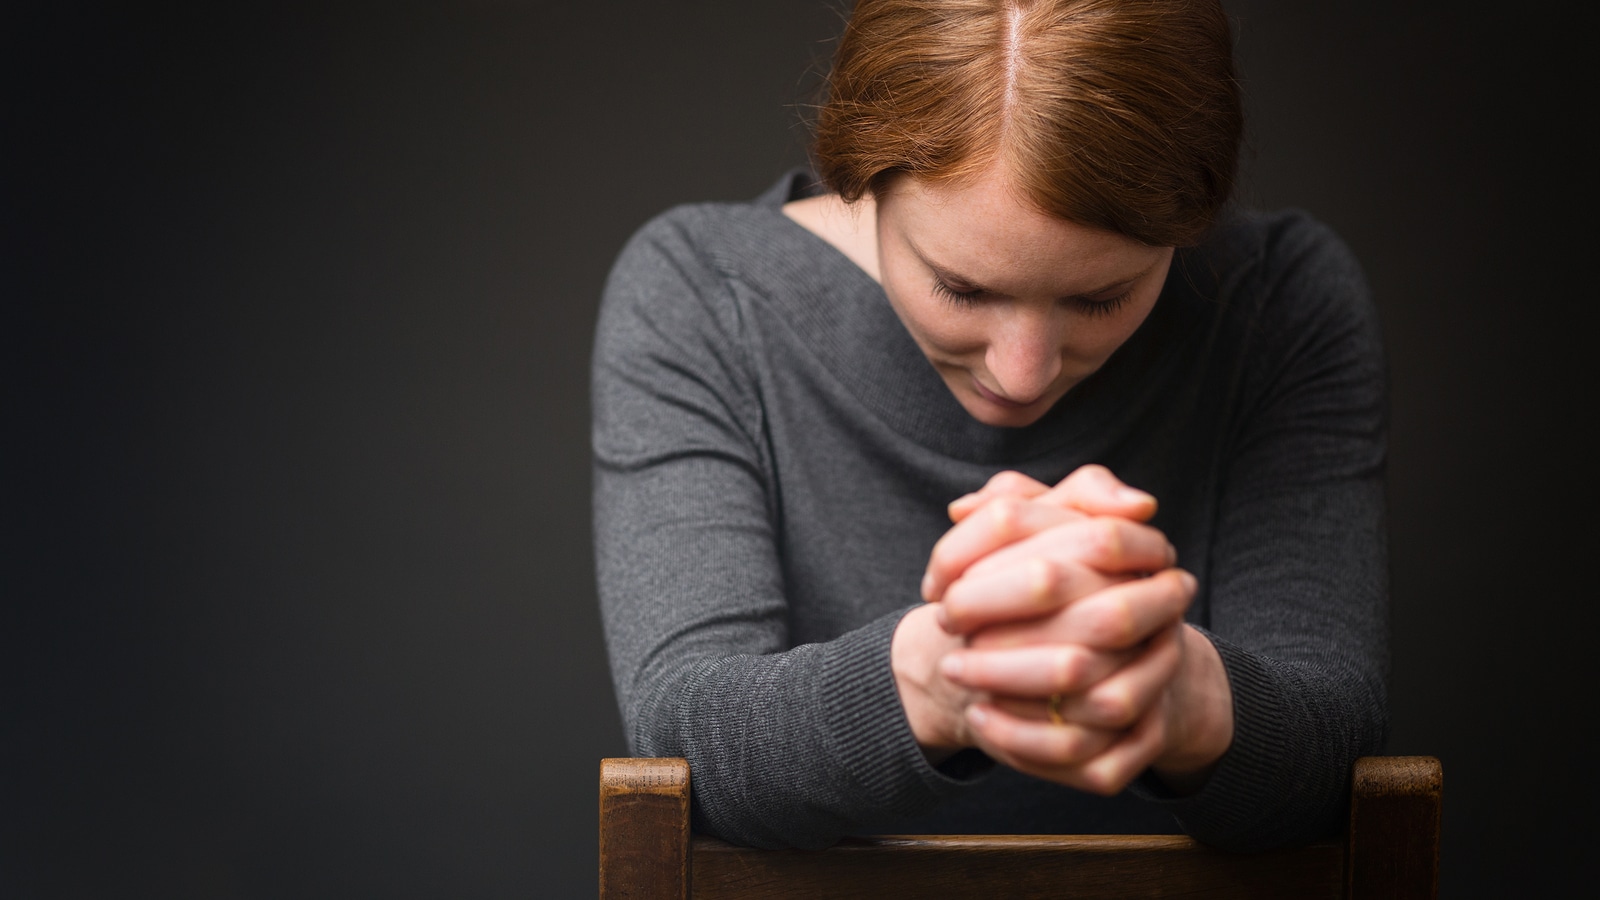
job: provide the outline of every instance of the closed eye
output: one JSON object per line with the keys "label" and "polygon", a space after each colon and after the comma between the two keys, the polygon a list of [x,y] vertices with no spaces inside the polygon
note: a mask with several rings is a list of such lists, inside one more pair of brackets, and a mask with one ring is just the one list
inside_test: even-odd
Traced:
{"label": "closed eye", "polygon": [[[1123,307],[1131,298],[1133,291],[1131,288],[1118,295],[1104,299],[1092,299],[1085,297],[1075,297],[1064,300],[1080,312],[1089,317],[1104,317],[1113,315]],[[981,288],[963,291],[955,289],[941,279],[935,279],[933,283],[934,292],[954,306],[966,308],[977,305],[988,292]]]}
{"label": "closed eye", "polygon": [[1108,299],[1093,300],[1086,298],[1075,298],[1071,301],[1080,312],[1092,317],[1102,317],[1112,315],[1124,306],[1132,296],[1133,291],[1131,289],[1119,295]]}
{"label": "closed eye", "polygon": [[985,292],[981,289],[976,289],[965,291],[959,291],[953,288],[943,280],[936,278],[933,283],[934,292],[954,305],[964,307],[975,305]]}

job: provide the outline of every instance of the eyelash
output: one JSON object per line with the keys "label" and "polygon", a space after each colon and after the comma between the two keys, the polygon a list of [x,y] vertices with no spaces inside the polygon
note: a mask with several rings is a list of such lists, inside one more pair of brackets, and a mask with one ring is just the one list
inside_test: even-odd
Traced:
{"label": "eyelash", "polygon": [[976,305],[981,294],[981,291],[958,292],[941,280],[935,279],[933,283],[934,291],[946,300],[954,305],[962,307],[968,307]]}
{"label": "eyelash", "polygon": [[[1091,317],[1101,317],[1115,314],[1131,297],[1132,289],[1107,300],[1093,301],[1079,298],[1071,301],[1080,312]],[[941,280],[934,279],[934,292],[953,305],[962,308],[969,308],[979,303],[983,291],[958,292]]]}

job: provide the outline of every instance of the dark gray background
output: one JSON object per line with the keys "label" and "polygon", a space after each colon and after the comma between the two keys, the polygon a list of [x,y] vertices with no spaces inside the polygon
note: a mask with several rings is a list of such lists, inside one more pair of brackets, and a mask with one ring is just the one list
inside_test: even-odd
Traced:
{"label": "dark gray background", "polygon": [[[600,280],[627,233],[670,203],[751,197],[805,155],[797,105],[809,98],[840,16],[821,0],[707,3],[333,3],[312,14],[243,5],[8,4],[1,16],[0,333],[5,358],[0,631],[5,640],[0,736],[0,897],[484,897],[593,895],[596,762],[624,752],[594,605],[588,529],[587,355]],[[1575,134],[1593,115],[1593,77],[1578,67],[1577,24],[1449,4],[1231,2],[1252,122],[1242,195],[1260,204],[1304,206],[1337,227],[1369,268],[1392,350],[1393,752],[1439,755],[1446,769],[1443,893],[1468,897],[1567,884],[1595,833],[1585,731],[1594,709],[1595,516],[1593,358],[1594,141]]]}

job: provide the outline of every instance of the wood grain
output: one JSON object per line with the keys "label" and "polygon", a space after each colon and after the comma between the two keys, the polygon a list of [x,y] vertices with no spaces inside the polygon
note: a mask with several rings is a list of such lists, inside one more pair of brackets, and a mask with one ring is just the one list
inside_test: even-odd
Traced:
{"label": "wood grain", "polygon": [[901,836],[846,840],[824,851],[761,851],[736,847],[708,837],[695,837],[692,848],[696,898],[876,898],[1070,898],[1139,897],[1246,898],[1264,897],[1337,898],[1343,896],[1344,846],[1335,841],[1290,850],[1252,854],[1226,854],[1180,836],[983,836]]}
{"label": "wood grain", "polygon": [[643,759],[609,758],[600,761],[600,852],[599,895],[604,900],[686,900],[689,896],[689,819],[689,767],[684,759]]}
{"label": "wood grain", "polygon": [[600,814],[600,895],[603,900],[625,898],[727,900],[731,898],[846,898],[940,900],[947,898],[1106,898],[1110,897],[1263,898],[1436,898],[1442,778],[1439,761],[1432,757],[1371,757],[1358,760],[1353,770],[1349,833],[1346,839],[1259,853],[1228,853],[1179,835],[922,835],[851,838],[822,851],[756,850],[690,834],[690,772],[683,759],[605,759],[601,765]]}
{"label": "wood grain", "polygon": [[1437,758],[1420,756],[1403,757],[1365,757],[1356,762],[1353,774],[1349,837],[1348,895],[1355,900],[1374,898],[1436,898],[1442,802],[1442,768]]}

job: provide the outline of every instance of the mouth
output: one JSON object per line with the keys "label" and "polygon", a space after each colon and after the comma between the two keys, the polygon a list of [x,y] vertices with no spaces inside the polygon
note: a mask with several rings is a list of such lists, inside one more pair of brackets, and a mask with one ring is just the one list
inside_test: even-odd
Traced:
{"label": "mouth", "polygon": [[986,388],[975,376],[972,381],[975,390],[983,399],[1004,409],[1022,409],[1031,406],[1034,401],[1021,402],[1004,398]]}

